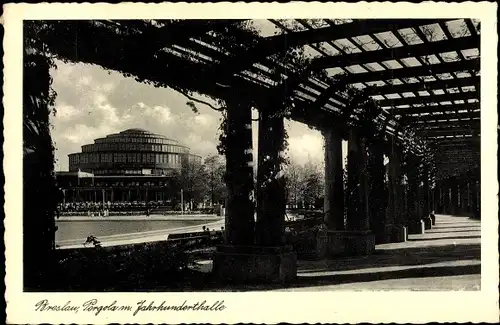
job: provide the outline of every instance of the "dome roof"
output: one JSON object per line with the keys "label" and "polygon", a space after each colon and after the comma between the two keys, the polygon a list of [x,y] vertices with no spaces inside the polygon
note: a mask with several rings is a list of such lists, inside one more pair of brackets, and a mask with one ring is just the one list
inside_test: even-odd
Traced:
{"label": "dome roof", "polygon": [[118,132],[121,134],[127,134],[132,133],[136,134],[138,133],[142,134],[153,135],[153,133],[149,131],[139,128],[132,128],[124,131]]}
{"label": "dome roof", "polygon": [[[109,134],[102,138],[95,139],[94,144],[102,143],[106,143],[113,142],[113,139],[129,139],[134,138],[139,139],[131,142],[145,142],[149,141],[148,138],[161,139],[161,144],[169,144],[178,146],[185,147],[184,145],[180,144],[178,140],[172,139],[160,134],[155,133],[139,128],[131,128],[120,132],[116,133]],[[126,141],[119,141],[122,142],[128,142]]]}
{"label": "dome roof", "polygon": [[139,128],[132,128],[121,132],[122,133],[138,132],[145,133],[150,133],[149,131]]}

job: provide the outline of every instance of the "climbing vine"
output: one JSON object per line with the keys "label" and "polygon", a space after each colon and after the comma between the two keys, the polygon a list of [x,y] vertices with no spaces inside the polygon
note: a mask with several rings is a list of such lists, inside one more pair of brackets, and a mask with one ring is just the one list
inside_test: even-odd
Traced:
{"label": "climbing vine", "polygon": [[56,185],[54,166],[55,161],[53,144],[50,132],[51,126],[49,119],[50,114],[57,114],[54,105],[56,93],[52,88],[52,79],[49,72],[55,65],[52,57],[48,55],[41,43],[37,42],[36,31],[31,25],[27,24],[24,31],[26,35],[23,60],[24,64],[23,89],[23,213],[24,285],[26,290],[38,289],[41,284],[48,284],[51,276],[51,269],[54,265],[53,260],[53,254],[55,247],[55,233],[57,229],[55,219],[58,204],[62,199],[61,194]]}

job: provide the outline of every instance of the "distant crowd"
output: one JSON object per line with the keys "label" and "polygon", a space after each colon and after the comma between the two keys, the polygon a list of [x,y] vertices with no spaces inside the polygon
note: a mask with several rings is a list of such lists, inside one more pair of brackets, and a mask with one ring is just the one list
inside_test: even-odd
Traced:
{"label": "distant crowd", "polygon": [[[96,216],[121,215],[137,215],[144,214],[148,215],[153,213],[156,214],[178,214],[181,210],[180,204],[173,206],[171,204],[167,205],[160,202],[153,201],[149,202],[143,201],[135,201],[131,202],[77,202],[61,203],[59,206],[59,212],[63,215],[81,215]],[[190,210],[186,208],[184,211],[185,214],[214,214],[214,208],[210,208],[205,208]]]}

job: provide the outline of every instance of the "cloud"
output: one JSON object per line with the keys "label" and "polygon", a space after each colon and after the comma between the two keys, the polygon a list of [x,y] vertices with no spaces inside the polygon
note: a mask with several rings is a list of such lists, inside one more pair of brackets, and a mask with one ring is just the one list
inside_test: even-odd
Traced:
{"label": "cloud", "polygon": [[97,66],[81,64],[69,64],[57,62],[58,68],[52,71],[54,89],[58,94],[55,102],[57,113],[55,117],[51,117],[53,126],[52,134],[56,148],[56,170],[68,170],[68,153],[81,151],[81,145],[92,143],[94,139],[131,128],[142,128],[175,139],[191,148],[192,152],[204,156],[215,153],[218,140],[218,132],[220,113],[202,105],[198,105],[199,114],[193,113],[191,108],[186,105],[187,99],[182,95],[170,89],[159,88],[139,83],[131,78],[127,78],[116,72],[108,72]]}
{"label": "cloud", "polygon": [[289,145],[288,148],[288,154],[292,161],[301,165],[310,162],[322,164],[324,160],[323,137],[320,131],[310,129],[307,125],[297,122],[287,120],[286,125],[289,137],[288,140]]}
{"label": "cloud", "polygon": [[[68,170],[68,153],[80,151],[83,144],[93,143],[94,139],[131,128],[142,128],[176,140],[191,148],[191,152],[205,157],[216,152],[221,114],[205,105],[197,104],[199,111],[197,115],[186,103],[188,99],[172,89],[160,88],[136,82],[133,78],[127,78],[114,71],[107,71],[95,65],[79,64],[68,64],[57,61],[57,69],[51,71],[53,79],[53,88],[57,92],[56,105],[57,114],[52,118],[53,130],[52,134],[56,149],[56,170]],[[299,163],[305,163],[309,158],[319,161],[323,160],[322,138],[320,132],[312,130],[300,123],[286,122],[289,134],[290,150],[289,155]]]}

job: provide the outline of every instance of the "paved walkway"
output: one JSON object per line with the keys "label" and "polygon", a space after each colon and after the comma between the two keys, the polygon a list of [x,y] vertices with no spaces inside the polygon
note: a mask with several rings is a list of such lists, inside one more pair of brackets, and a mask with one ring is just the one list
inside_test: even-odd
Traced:
{"label": "paved walkway", "polygon": [[[361,290],[423,290],[427,291],[436,290],[440,291],[453,290],[480,290],[480,275],[481,271],[480,258],[480,221],[458,216],[436,215],[436,226],[422,235],[410,235],[408,242],[389,244],[377,245],[375,254],[368,256],[339,258],[331,260],[311,261],[298,261],[298,277],[295,283],[286,285],[287,287],[259,285],[217,286],[204,290],[231,291],[267,291],[271,290],[284,291],[321,291],[344,290],[354,291]],[[211,261],[207,261],[200,267],[206,272],[211,271]]]}
{"label": "paved walkway", "polygon": [[480,221],[458,216],[436,215],[436,226],[422,235],[410,235],[408,242],[400,243],[377,245],[375,255],[352,258],[342,258],[326,261],[299,261],[298,266],[299,285],[281,290],[306,291],[361,290],[480,290]]}

